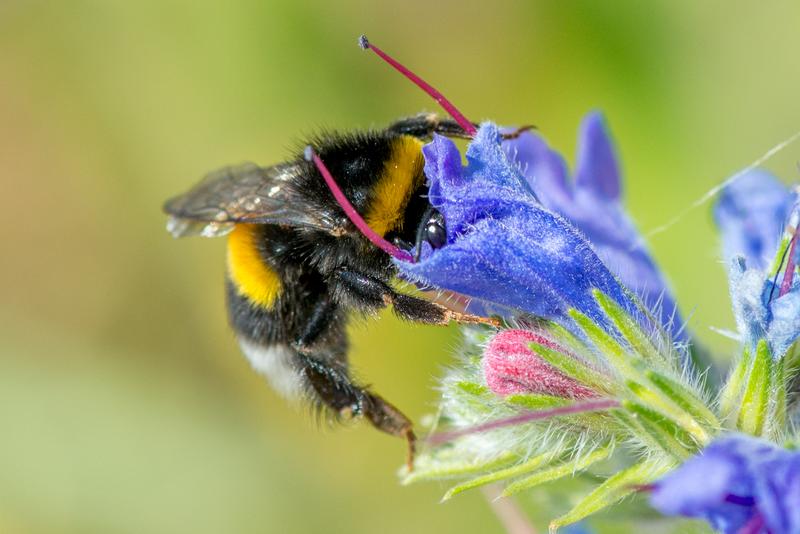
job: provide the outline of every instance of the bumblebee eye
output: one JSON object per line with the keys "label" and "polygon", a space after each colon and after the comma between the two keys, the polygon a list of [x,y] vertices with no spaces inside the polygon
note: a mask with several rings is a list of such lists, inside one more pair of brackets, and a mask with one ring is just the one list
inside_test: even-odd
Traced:
{"label": "bumblebee eye", "polygon": [[421,255],[423,242],[428,242],[433,249],[441,248],[446,244],[447,238],[445,221],[443,215],[437,211],[431,206],[429,206],[422,218],[422,219],[417,231],[415,246],[416,252],[413,260],[418,262]]}
{"label": "bumblebee eye", "polygon": [[446,243],[447,236],[445,226],[444,228],[443,222],[431,220],[426,227],[425,240],[430,244],[432,248],[437,249],[443,247]]}

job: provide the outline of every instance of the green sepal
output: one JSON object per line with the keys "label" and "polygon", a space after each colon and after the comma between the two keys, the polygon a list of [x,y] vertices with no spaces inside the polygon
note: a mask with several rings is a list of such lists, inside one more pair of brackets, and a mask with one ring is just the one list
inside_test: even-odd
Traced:
{"label": "green sepal", "polygon": [[568,313],[578,326],[583,330],[587,337],[603,356],[605,360],[615,368],[623,377],[636,379],[640,376],[633,364],[630,353],[624,348],[600,326],[588,317],[575,309],[570,309]]}
{"label": "green sepal", "polygon": [[638,419],[628,412],[621,408],[609,412],[628,433],[628,438],[638,441],[643,450],[649,453],[663,450],[663,447],[649,431],[644,426]]}
{"label": "green sepal", "polygon": [[546,331],[553,339],[557,343],[565,348],[569,351],[575,354],[581,354],[587,351],[585,343],[576,337],[572,332],[565,328],[561,324],[551,321],[545,321],[543,324]]}
{"label": "green sepal", "polygon": [[419,481],[459,477],[470,475],[503,468],[517,460],[518,456],[512,453],[506,453],[488,460],[471,462],[466,461],[458,462],[453,461],[445,462],[437,462],[434,460],[427,465],[421,465],[417,464],[411,473],[405,472],[401,482],[404,485]]}
{"label": "green sepal", "polygon": [[766,340],[761,339],[758,343],[747,380],[737,421],[737,426],[740,431],[759,437],[763,432],[770,399],[770,388],[772,380],[772,355]]}
{"label": "green sepal", "polygon": [[532,457],[524,462],[508,468],[502,469],[474,478],[450,488],[442,498],[442,502],[448,500],[459,493],[485,485],[494,482],[526,474],[551,461],[553,457],[553,453],[549,452]]}
{"label": "green sepal", "polygon": [[714,429],[719,428],[720,422],[711,410],[687,388],[678,382],[656,371],[651,370],[646,372],[646,376],[651,383],[663,394],[692,416],[704,424]]}
{"label": "green sepal", "polygon": [[542,410],[574,403],[573,399],[541,394],[511,394],[504,398],[505,402],[513,405],[531,410]]}
{"label": "green sepal", "polygon": [[533,342],[529,344],[529,348],[537,355],[557,370],[580,383],[585,385],[597,391],[609,391],[610,380],[602,380],[603,376],[577,358],[553,349],[542,344]]}
{"label": "green sepal", "polygon": [[775,377],[773,390],[774,394],[773,423],[771,427],[777,430],[781,430],[785,428],[786,420],[787,398],[786,363],[785,359],[781,359],[774,366]]}
{"label": "green sepal", "polygon": [[772,262],[769,275],[769,278],[774,278],[783,267],[787,252],[791,242],[791,236],[787,236],[785,231]]}
{"label": "green sepal", "polygon": [[652,460],[645,460],[616,473],[587,495],[568,512],[552,521],[549,526],[550,531],[554,532],[559,528],[569,525],[616,503],[637,490],[637,486],[650,483],[657,479],[671,468],[673,464],[664,464],[664,462]]}
{"label": "green sepal", "polygon": [[650,360],[658,360],[662,365],[666,361],[664,357],[655,347],[636,321],[615,301],[607,295],[598,289],[593,289],[593,295],[596,301],[603,311],[610,319],[631,347],[638,353]]}
{"label": "green sepal", "polygon": [[455,384],[460,390],[464,392],[472,395],[479,396],[483,395],[489,392],[489,389],[485,386],[472,382],[464,381],[460,381]]}
{"label": "green sepal", "polygon": [[634,381],[626,381],[629,390],[636,397],[646,406],[658,411],[662,412],[684,430],[697,443],[704,446],[710,439],[708,433],[688,412],[684,410],[675,402],[670,397],[666,397],[660,390],[652,390]]}
{"label": "green sepal", "polygon": [[749,347],[745,347],[741,357],[734,368],[731,372],[722,390],[719,403],[721,416],[728,426],[732,427],[734,423],[738,418],[738,412],[741,398],[752,357]]}
{"label": "green sepal", "polygon": [[661,413],[634,401],[626,400],[622,402],[622,407],[631,413],[641,424],[663,451],[679,460],[687,459],[690,455],[690,451],[694,450],[692,437],[682,429],[675,421]]}
{"label": "green sepal", "polygon": [[610,444],[599,447],[590,453],[560,464],[541,470],[531,475],[516,481],[508,485],[503,491],[501,495],[504,497],[512,495],[521,491],[526,490],[543,483],[559,479],[563,477],[571,475],[584,470],[596,463],[606,459],[613,453],[613,445]]}

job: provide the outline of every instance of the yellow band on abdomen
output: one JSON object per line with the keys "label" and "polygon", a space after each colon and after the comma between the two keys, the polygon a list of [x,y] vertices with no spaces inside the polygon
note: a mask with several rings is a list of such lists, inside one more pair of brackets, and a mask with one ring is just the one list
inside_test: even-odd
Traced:
{"label": "yellow band on abdomen", "polygon": [[229,276],[239,294],[246,297],[255,304],[265,308],[271,308],[282,289],[281,281],[278,275],[265,261],[261,254],[257,245],[258,233],[258,225],[246,224],[237,224],[228,237],[227,267]]}

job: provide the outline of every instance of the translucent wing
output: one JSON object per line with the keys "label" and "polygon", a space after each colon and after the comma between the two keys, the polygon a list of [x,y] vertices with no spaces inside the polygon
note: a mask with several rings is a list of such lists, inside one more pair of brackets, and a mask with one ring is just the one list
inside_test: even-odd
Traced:
{"label": "translucent wing", "polygon": [[316,228],[334,233],[337,229],[336,221],[332,215],[309,209],[299,192],[295,189],[296,179],[304,169],[298,163],[285,163],[263,168],[251,163],[245,163],[237,166],[227,167],[211,173],[189,191],[166,202],[163,209],[170,217],[166,229],[176,237],[195,235],[211,237],[227,234],[235,223],[281,224]]}

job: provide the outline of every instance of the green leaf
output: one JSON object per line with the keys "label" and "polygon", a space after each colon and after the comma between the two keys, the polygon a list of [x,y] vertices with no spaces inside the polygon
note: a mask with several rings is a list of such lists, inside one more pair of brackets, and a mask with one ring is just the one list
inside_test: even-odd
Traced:
{"label": "green leaf", "polygon": [[525,474],[551,461],[554,455],[551,451],[550,452],[535,456],[524,462],[514,466],[489,473],[472,479],[451,488],[443,496],[442,501],[448,500],[459,493],[491,483]]}
{"label": "green leaf", "polygon": [[763,431],[770,398],[770,391],[772,368],[772,355],[766,340],[761,339],[758,343],[742,399],[742,403],[737,422],[737,426],[739,430],[759,437]]}
{"label": "green leaf", "polygon": [[576,522],[590,515],[618,502],[628,495],[636,491],[636,486],[652,482],[669,470],[673,464],[665,464],[659,461],[645,460],[616,473],[601,484],[585,497],[568,512],[550,523],[550,531],[554,531],[559,528]]}
{"label": "green leaf", "polygon": [[655,347],[636,321],[615,301],[607,295],[598,289],[593,289],[593,295],[596,301],[604,312],[612,321],[616,327],[633,349],[641,355],[651,360],[656,360],[662,364],[666,362],[665,358]]}
{"label": "green leaf", "polygon": [[666,453],[679,460],[687,459],[696,448],[692,439],[675,421],[661,413],[634,401],[626,400],[621,404],[635,418],[641,423],[644,428]]}
{"label": "green leaf", "polygon": [[531,475],[509,484],[502,493],[502,496],[509,496],[524,490],[526,490],[543,483],[551,481],[583,471],[592,465],[609,457],[613,452],[613,445],[609,445],[602,446],[588,454],[578,457],[575,459],[537,472]]}
{"label": "green leaf", "polygon": [[610,381],[598,372],[574,356],[557,351],[545,345],[533,342],[529,344],[529,348],[541,358],[553,367],[562,373],[589,387],[598,391],[609,391]]}
{"label": "green leaf", "polygon": [[655,371],[651,370],[646,373],[648,380],[666,396],[684,410],[704,424],[709,426],[714,429],[719,428],[720,422],[712,411],[688,388],[676,381]]}

